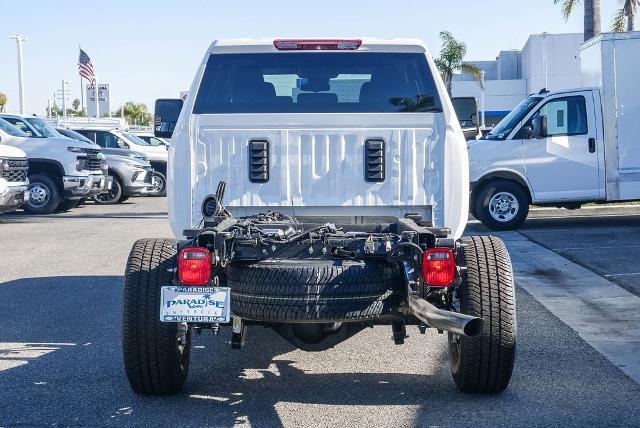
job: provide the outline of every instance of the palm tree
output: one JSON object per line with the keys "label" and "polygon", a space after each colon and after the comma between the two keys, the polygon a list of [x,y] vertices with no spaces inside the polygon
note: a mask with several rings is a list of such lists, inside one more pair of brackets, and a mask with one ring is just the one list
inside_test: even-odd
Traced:
{"label": "palm tree", "polygon": [[640,0],[619,0],[619,2],[622,7],[617,11],[612,20],[611,25],[611,30],[615,32],[634,31],[635,27],[635,18],[637,14],[638,6],[640,4]]}
{"label": "palm tree", "polygon": [[444,31],[439,33],[443,43],[439,58],[434,60],[440,72],[450,97],[452,94],[452,81],[454,72],[465,72],[469,74],[479,81],[481,85],[483,84],[481,77],[482,71],[475,65],[463,62],[467,49],[466,44],[455,39],[449,31]]}
{"label": "palm tree", "polygon": [[[600,14],[600,0],[584,0],[584,42],[601,33]],[[576,8],[583,0],[554,0],[554,4],[561,3],[562,13],[565,20],[567,20]]]}
{"label": "palm tree", "polygon": [[0,113],[4,112],[4,109],[7,102],[7,97],[4,93],[0,93]]}

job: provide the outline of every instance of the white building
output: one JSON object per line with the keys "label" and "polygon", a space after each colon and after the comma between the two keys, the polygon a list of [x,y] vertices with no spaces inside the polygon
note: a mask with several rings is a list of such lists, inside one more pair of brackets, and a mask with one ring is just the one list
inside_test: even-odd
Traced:
{"label": "white building", "polygon": [[[501,51],[495,61],[468,61],[485,71],[485,120],[487,126],[492,127],[498,122],[527,95],[538,92],[542,89],[555,90],[581,87],[579,48],[583,41],[583,33],[561,34],[545,34],[530,35],[522,50]],[[467,74],[455,75],[452,90],[453,97],[474,97],[480,102],[481,92],[479,84],[473,77]]]}

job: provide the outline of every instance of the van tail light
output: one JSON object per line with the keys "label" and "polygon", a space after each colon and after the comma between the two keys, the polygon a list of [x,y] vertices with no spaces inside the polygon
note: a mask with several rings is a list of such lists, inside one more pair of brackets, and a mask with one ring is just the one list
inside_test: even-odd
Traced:
{"label": "van tail light", "polygon": [[356,39],[351,40],[339,39],[328,40],[323,38],[323,40],[317,39],[298,40],[292,39],[278,39],[273,42],[275,48],[279,50],[356,50],[362,45],[362,40]]}
{"label": "van tail light", "polygon": [[189,247],[181,250],[178,259],[178,276],[181,284],[191,286],[202,286],[208,283],[211,277],[211,254],[206,248],[196,247]]}
{"label": "van tail light", "polygon": [[430,287],[444,287],[452,285],[455,278],[456,266],[454,252],[448,248],[433,248],[426,250],[423,254],[423,262],[422,271],[424,280]]}

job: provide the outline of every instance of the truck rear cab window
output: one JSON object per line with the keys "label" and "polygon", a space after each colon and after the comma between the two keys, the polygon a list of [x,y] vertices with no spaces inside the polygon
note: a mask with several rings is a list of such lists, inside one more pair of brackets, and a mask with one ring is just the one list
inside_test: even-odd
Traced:
{"label": "truck rear cab window", "polygon": [[209,57],[195,103],[193,114],[238,113],[331,113],[340,112],[365,113],[388,112],[442,112],[442,106],[425,55],[417,53],[329,52],[306,52],[302,53],[272,53],[216,54]]}

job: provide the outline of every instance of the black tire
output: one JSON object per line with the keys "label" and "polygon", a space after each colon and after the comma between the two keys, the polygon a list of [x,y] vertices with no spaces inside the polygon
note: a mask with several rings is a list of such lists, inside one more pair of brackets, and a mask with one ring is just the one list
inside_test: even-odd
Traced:
{"label": "black tire", "polygon": [[56,210],[62,200],[59,187],[54,178],[46,174],[39,174],[28,175],[30,183],[29,187],[30,195],[29,201],[23,205],[23,209],[30,214],[51,214]]}
{"label": "black tire", "polygon": [[66,199],[68,200],[63,200],[58,206],[56,209],[57,212],[61,212],[68,211],[77,207],[80,205],[80,200],[70,200]]}
{"label": "black tire", "polygon": [[188,373],[191,342],[191,329],[186,324],[161,322],[159,311],[161,286],[172,285],[173,271],[176,266],[176,258],[175,240],[167,239],[142,239],[134,244],[128,259],[125,275],[122,323],[123,353],[126,375],[133,390],[139,394],[155,395],[176,393],[182,388]]}
{"label": "black tire", "polygon": [[166,196],[167,192],[167,182],[165,174],[158,171],[154,171],[153,176],[154,179],[153,184],[154,190],[148,193],[148,195],[153,196]]}
{"label": "black tire", "polygon": [[122,203],[128,200],[131,197],[128,195],[124,195],[120,197],[119,202],[120,203]]}
{"label": "black tire", "polygon": [[122,196],[123,191],[123,187],[120,179],[116,176],[112,176],[113,180],[111,189],[106,192],[99,194],[94,196],[93,199],[95,203],[104,205],[115,204],[119,203]]}
{"label": "black tire", "polygon": [[466,265],[466,274],[463,268],[462,281],[458,293],[461,313],[483,318],[485,323],[481,334],[471,337],[449,335],[449,350],[452,374],[459,389],[465,392],[476,393],[499,393],[508,386],[514,366],[517,330],[515,294],[511,261],[505,245],[499,238],[483,236],[462,237],[461,263]]}
{"label": "black tire", "polygon": [[340,260],[282,260],[280,261],[265,261],[247,265],[228,266],[227,281],[231,291],[231,310],[234,315],[252,320],[276,322],[329,321],[363,320],[377,318],[387,312],[389,308],[386,299],[394,288],[401,284],[402,272],[395,264]]}
{"label": "black tire", "polygon": [[[529,211],[529,198],[524,188],[519,184],[513,181],[501,179],[496,179],[489,182],[482,187],[475,198],[475,206],[473,212],[474,216],[490,229],[498,231],[505,230],[514,230],[521,226],[526,219]],[[502,212],[495,202],[502,203],[503,209]]]}

